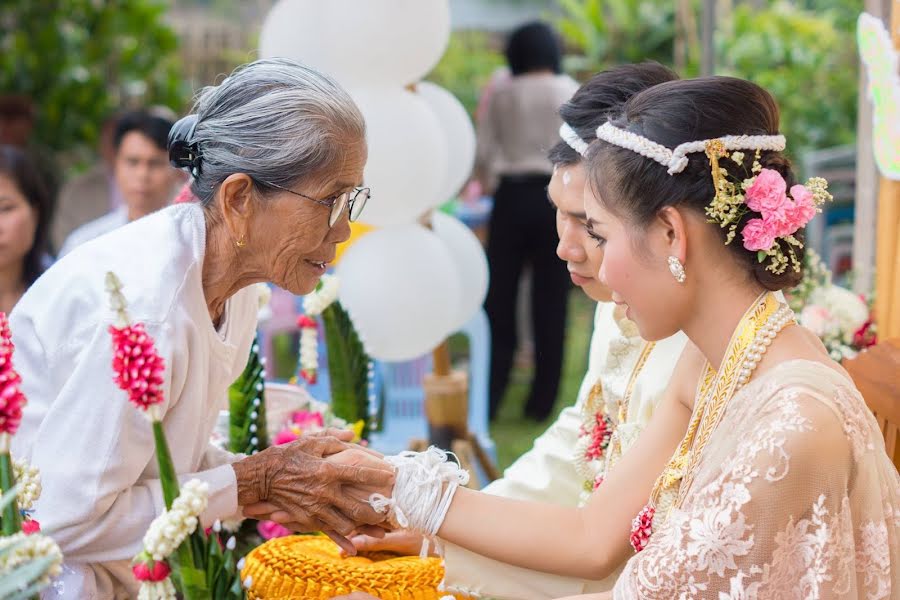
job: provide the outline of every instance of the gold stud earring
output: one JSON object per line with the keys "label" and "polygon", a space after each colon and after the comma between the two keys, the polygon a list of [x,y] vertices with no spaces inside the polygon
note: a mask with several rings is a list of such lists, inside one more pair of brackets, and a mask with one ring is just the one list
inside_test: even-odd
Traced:
{"label": "gold stud earring", "polygon": [[669,256],[667,260],[669,269],[676,281],[683,284],[686,279],[686,275],[684,267],[680,260],[674,256]]}
{"label": "gold stud earring", "polygon": [[241,237],[236,241],[236,245],[238,248],[242,248],[246,246],[245,238],[244,234],[241,234]]}

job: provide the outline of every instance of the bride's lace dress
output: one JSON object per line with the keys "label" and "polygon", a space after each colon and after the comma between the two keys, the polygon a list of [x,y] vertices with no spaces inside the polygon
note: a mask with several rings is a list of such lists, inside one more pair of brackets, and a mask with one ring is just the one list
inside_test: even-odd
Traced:
{"label": "bride's lace dress", "polygon": [[885,453],[882,435],[859,393],[847,379],[822,364],[799,360],[783,363],[749,384],[731,399],[720,424],[710,439],[684,503],[652,537],[648,546],[629,560],[613,591],[616,600],[693,598],[736,599],[900,599],[900,476]]}

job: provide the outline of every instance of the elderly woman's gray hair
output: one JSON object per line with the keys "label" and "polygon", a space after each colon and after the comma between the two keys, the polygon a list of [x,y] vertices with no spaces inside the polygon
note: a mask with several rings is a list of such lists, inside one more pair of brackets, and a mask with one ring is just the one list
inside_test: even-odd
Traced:
{"label": "elderly woman's gray hair", "polygon": [[204,205],[210,203],[219,184],[232,173],[247,173],[265,190],[271,188],[267,184],[289,188],[304,177],[317,174],[340,160],[346,145],[365,138],[365,124],[361,113],[347,92],[330,77],[289,59],[266,59],[247,64],[237,69],[219,85],[205,88],[199,92],[192,114],[175,124],[169,139],[170,158],[175,166],[189,170],[193,176],[192,191]]}

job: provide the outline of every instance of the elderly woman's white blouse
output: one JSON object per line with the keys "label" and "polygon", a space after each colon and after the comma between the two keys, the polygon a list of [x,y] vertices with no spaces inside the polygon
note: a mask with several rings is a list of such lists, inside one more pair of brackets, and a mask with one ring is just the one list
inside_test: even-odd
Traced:
{"label": "elderly woman's white blouse", "polygon": [[150,423],[113,382],[111,338],[107,328],[114,322],[103,280],[107,271],[114,271],[121,279],[131,318],[145,324],[166,364],[163,425],[180,479],[198,478],[210,483],[210,501],[203,523],[237,514],[236,480],[230,463],[237,457],[213,448],[208,440],[230,384],[243,370],[255,332],[258,302],[255,288],[245,288],[229,299],[218,331],[210,319],[201,281],[206,237],[204,213],[197,204],[183,204],[165,209],[79,247],[55,265],[33,285],[14,310],[10,320],[15,346],[14,365],[21,374],[28,403],[12,448],[13,456],[27,459],[42,471],[43,492],[34,516],[61,547],[66,560],[62,585],[55,590],[70,598],[136,597],[129,561],[141,549],[143,536],[151,520],[164,510]]}

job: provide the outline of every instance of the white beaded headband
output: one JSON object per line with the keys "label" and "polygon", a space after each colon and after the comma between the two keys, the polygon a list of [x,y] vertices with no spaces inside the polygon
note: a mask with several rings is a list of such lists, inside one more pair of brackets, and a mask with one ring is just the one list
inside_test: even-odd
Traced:
{"label": "white beaded headband", "polygon": [[[642,136],[616,127],[607,121],[597,129],[597,138],[617,146],[634,151],[667,167],[670,175],[682,172],[688,164],[687,154],[706,151],[707,144],[713,140],[704,140],[682,143],[673,150]],[[786,143],[785,136],[780,135],[744,135],[715,138],[723,144],[724,150],[762,150],[783,151]]]}
{"label": "white beaded headband", "polygon": [[571,126],[564,122],[559,129],[559,136],[575,151],[582,156],[585,156],[588,148],[588,143],[583,140]]}

